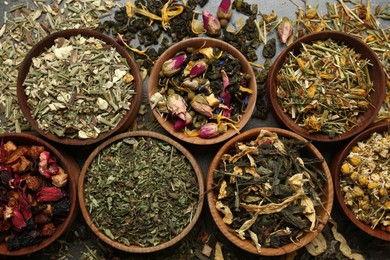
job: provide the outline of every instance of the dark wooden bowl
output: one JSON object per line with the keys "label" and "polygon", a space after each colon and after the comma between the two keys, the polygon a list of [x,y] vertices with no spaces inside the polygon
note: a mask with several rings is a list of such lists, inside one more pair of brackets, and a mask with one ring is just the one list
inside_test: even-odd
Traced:
{"label": "dark wooden bowl", "polygon": [[[372,123],[376,116],[384,100],[385,94],[385,75],[380,60],[369,46],[359,39],[351,35],[342,32],[332,31],[322,31],[324,32],[312,33],[298,39],[280,53],[270,69],[267,80],[267,96],[272,112],[277,120],[291,130],[309,140],[321,142],[334,142],[344,140],[356,135],[365,129],[368,125]],[[359,123],[357,126],[342,134],[331,137],[329,135],[322,133],[309,133],[303,128],[296,124],[289,114],[285,113],[282,109],[277,98],[277,88],[276,77],[279,71],[282,67],[289,52],[299,53],[301,47],[301,43],[308,43],[319,40],[325,40],[330,38],[339,43],[343,43],[355,49],[356,53],[361,53],[363,58],[369,59],[372,66],[369,67],[369,71],[373,85],[373,90],[370,96],[372,105],[370,105],[366,111],[360,115],[358,119]]]}
{"label": "dark wooden bowl", "polygon": [[[94,144],[103,140],[114,134],[126,131],[134,121],[137,115],[141,103],[143,92],[142,82],[137,64],[125,49],[123,48],[112,38],[96,31],[85,29],[69,29],[50,34],[33,46],[23,61],[19,69],[17,80],[17,94],[19,105],[25,117],[34,130],[43,136],[51,140],[62,144],[80,146]],[[36,121],[33,117],[27,103],[27,97],[25,92],[24,81],[28,73],[33,58],[38,56],[53,45],[56,39],[60,37],[69,38],[76,35],[81,35],[89,37],[94,37],[103,41],[115,47],[118,53],[124,57],[130,68],[131,73],[134,78],[135,88],[135,95],[132,97],[130,109],[116,126],[116,127],[107,132],[100,134],[96,139],[61,138],[52,133],[40,129]]]}
{"label": "dark wooden bowl", "polygon": [[371,126],[361,133],[355,137],[350,141],[332,157],[331,165],[330,166],[334,183],[335,191],[338,203],[347,217],[358,227],[363,231],[368,234],[372,236],[376,237],[380,239],[390,241],[390,233],[382,230],[379,228],[372,229],[371,226],[357,219],[354,214],[346,204],[345,204],[343,195],[340,188],[340,175],[342,174],[340,169],[346,157],[347,157],[351,150],[357,143],[366,139],[374,133],[377,132],[379,133],[387,131],[390,129],[390,122],[380,122],[382,123],[377,123]]}
{"label": "dark wooden bowl", "polygon": [[0,243],[0,255],[11,256],[26,256],[42,249],[48,246],[61,236],[72,223],[76,217],[78,208],[77,199],[77,190],[76,192],[78,177],[80,169],[76,162],[72,158],[66,154],[61,152],[50,144],[39,137],[31,134],[23,133],[7,133],[0,135],[0,140],[4,138],[4,142],[11,141],[18,145],[27,145],[29,146],[34,145],[43,146],[58,159],[58,163],[68,174],[68,180],[67,187],[71,205],[70,212],[64,221],[58,226],[54,235],[45,239],[41,243],[31,246],[22,248],[18,250],[10,251],[7,248],[6,243]]}
{"label": "dark wooden bowl", "polygon": [[[223,145],[213,159],[210,165],[207,177],[206,184],[207,196],[209,208],[211,212],[212,217],[219,229],[225,236],[230,241],[238,247],[253,254],[259,254],[257,251],[255,246],[250,239],[242,240],[230,231],[230,227],[224,223],[222,214],[215,207],[217,192],[212,188],[216,185],[213,180],[214,176],[214,170],[217,169],[223,155],[226,154],[231,154],[233,146],[239,142],[248,142],[256,139],[262,129],[265,129],[278,134],[278,136],[281,136],[305,141],[306,139],[290,131],[278,128],[268,127],[263,127],[265,128],[257,128],[246,131],[234,137]],[[310,232],[299,239],[299,241],[290,243],[278,248],[262,247],[260,255],[269,256],[277,256],[286,254],[297,250],[303,247],[309,243],[321,232],[329,218],[332,209],[334,196],[333,189],[333,184],[331,174],[326,162],[322,155],[313,144],[309,143],[306,149],[310,153],[316,158],[317,158],[323,161],[318,164],[318,168],[324,172],[328,180],[324,188],[324,195],[320,198],[324,207],[316,207],[316,214],[320,220],[316,228],[316,232]]]}
{"label": "dark wooden bowl", "polygon": [[[173,57],[178,53],[185,50],[190,47],[197,49],[203,47],[216,47],[231,54],[234,57],[239,60],[242,68],[242,72],[249,74],[251,78],[248,87],[254,92],[249,96],[248,104],[237,126],[238,129],[240,130],[247,124],[251,117],[256,104],[257,92],[257,86],[255,76],[251,66],[243,54],[231,45],[223,41],[213,38],[199,37],[197,38],[185,39],[173,45],[164,52],[158,59],[154,65],[148,80],[148,96],[149,98],[154,94],[159,91],[159,84],[160,78],[159,74],[165,61]],[[190,137],[186,135],[181,131],[175,131],[173,127],[173,122],[163,117],[154,109],[153,114],[162,127],[173,136],[179,140],[198,145],[209,145],[219,143],[228,139],[237,134],[235,130],[231,128],[225,133],[213,138],[207,139],[199,137]]]}
{"label": "dark wooden bowl", "polygon": [[[122,251],[136,253],[149,253],[162,250],[172,246],[182,240],[193,228],[200,216],[203,207],[204,195],[204,184],[202,170],[194,157],[189,151],[177,142],[170,138],[161,134],[149,131],[136,131],[119,134],[105,141],[96,148],[87,159],[81,171],[78,186],[78,195],[81,212],[88,226],[89,226],[96,236],[109,245]],[[199,187],[199,202],[195,213],[191,221],[183,230],[180,234],[170,240],[155,246],[142,247],[137,245],[131,245],[127,246],[121,243],[112,240],[108,237],[100,230],[93,223],[86,204],[84,190],[85,192],[85,177],[90,166],[93,161],[99,154],[102,150],[120,140],[129,137],[148,137],[163,141],[176,148],[185,155],[185,156],[191,164],[195,172]]]}

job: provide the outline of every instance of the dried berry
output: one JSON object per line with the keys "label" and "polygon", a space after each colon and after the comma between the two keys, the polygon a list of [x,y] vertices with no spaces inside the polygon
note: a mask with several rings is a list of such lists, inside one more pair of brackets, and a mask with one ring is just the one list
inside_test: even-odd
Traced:
{"label": "dried berry", "polygon": [[69,214],[70,210],[71,203],[68,197],[65,198],[53,204],[53,212],[54,216],[59,217],[65,217]]}
{"label": "dried berry", "polygon": [[52,223],[48,223],[44,225],[41,232],[41,235],[44,236],[48,237],[53,235],[56,231],[56,228],[54,224]]}

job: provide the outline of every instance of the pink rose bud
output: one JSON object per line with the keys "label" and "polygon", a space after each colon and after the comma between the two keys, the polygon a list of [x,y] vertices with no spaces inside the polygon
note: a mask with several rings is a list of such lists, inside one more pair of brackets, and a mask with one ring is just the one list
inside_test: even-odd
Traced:
{"label": "pink rose bud", "polygon": [[282,43],[286,43],[288,39],[293,33],[293,27],[290,20],[286,17],[285,16],[282,20],[282,21],[278,26],[277,30],[280,40]]}
{"label": "pink rose bud", "polygon": [[232,1],[230,0],[222,0],[220,3],[220,4],[217,11],[217,17],[219,18],[221,26],[224,27],[226,26],[232,15]]}
{"label": "pink rose bud", "polygon": [[40,191],[37,194],[37,201],[40,202],[52,202],[57,201],[63,198],[65,195],[61,189],[56,187],[42,187]]}
{"label": "pink rose bud", "polygon": [[207,139],[216,137],[223,133],[225,133],[227,130],[227,126],[224,124],[219,125],[215,123],[207,123],[200,128],[199,135],[202,139],[203,138]]}
{"label": "pink rose bud", "polygon": [[183,120],[184,121],[188,120],[187,111],[187,105],[183,97],[177,94],[172,94],[167,97],[167,107],[169,112],[172,116],[177,117]]}
{"label": "pink rose bud", "polygon": [[191,101],[191,107],[197,112],[209,118],[212,118],[213,116],[213,108],[211,107],[210,106],[206,98],[202,95],[195,95],[193,99]]}
{"label": "pink rose bud", "polygon": [[207,11],[205,10],[202,11],[203,21],[204,27],[206,31],[206,34],[211,35],[211,36],[214,35],[216,36],[220,34],[220,31],[221,25],[218,19]]}
{"label": "pink rose bud", "polygon": [[198,76],[202,74],[206,71],[208,66],[206,62],[202,59],[197,61],[196,61],[192,68],[191,69],[190,74],[190,78],[193,78]]}
{"label": "pink rose bud", "polygon": [[164,76],[169,77],[173,76],[175,74],[180,71],[183,65],[183,64],[187,57],[186,54],[182,54],[182,55],[177,56],[170,59],[164,62],[162,66],[162,72]]}

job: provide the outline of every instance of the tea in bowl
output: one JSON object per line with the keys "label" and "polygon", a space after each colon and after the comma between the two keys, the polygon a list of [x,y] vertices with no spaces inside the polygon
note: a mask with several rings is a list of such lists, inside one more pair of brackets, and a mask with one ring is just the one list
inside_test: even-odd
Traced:
{"label": "tea in bowl", "polygon": [[225,143],[215,156],[209,168],[206,184],[208,203],[212,216],[218,228],[228,240],[240,248],[254,254],[269,256],[277,256],[286,254],[299,249],[311,242],[321,231],[329,218],[333,202],[333,184],[329,169],[322,155],[312,144],[302,137],[290,131],[278,128],[265,128],[252,129],[244,132]]}
{"label": "tea in bowl", "polygon": [[9,256],[27,256],[48,246],[58,239],[72,223],[75,218],[78,207],[77,202],[77,179],[80,169],[74,160],[42,139],[34,135],[23,133],[5,133],[0,136],[1,147],[0,152],[0,163],[2,198],[0,205],[2,217],[0,221],[1,230],[0,255]]}
{"label": "tea in bowl", "polygon": [[267,80],[267,94],[271,109],[280,123],[309,140],[321,142],[332,142],[344,140],[356,135],[365,129],[375,118],[384,101],[385,93],[385,77],[382,65],[375,53],[367,44],[355,37],[345,33],[333,31],[324,31],[303,36],[287,47],[277,58],[271,68]]}
{"label": "tea in bowl", "polygon": [[100,239],[109,245],[125,252],[140,253],[156,252],[174,245],[187,235],[195,225],[202,211],[204,187],[203,177],[200,167],[193,156],[181,145],[172,139],[157,133],[146,131],[134,131],[115,136],[107,140],[97,147],[88,158],[82,169],[79,180],[78,195],[81,211],[87,224]]}
{"label": "tea in bowl", "polygon": [[348,218],[350,220],[365,233],[383,240],[390,241],[390,191],[389,164],[390,134],[389,130],[390,126],[389,122],[381,122],[371,126],[348,142],[332,159],[331,168],[335,189],[336,196],[340,206],[343,211]]}
{"label": "tea in bowl", "polygon": [[128,129],[136,117],[142,98],[142,84],[137,65],[126,50],[121,47],[113,38],[98,32],[86,29],[69,29],[50,34],[32,47],[20,67],[17,80],[17,93],[19,104],[23,114],[34,130],[52,141],[68,145],[88,145],[97,143],[114,134]]}
{"label": "tea in bowl", "polygon": [[256,80],[251,66],[244,56],[235,48],[229,44],[218,39],[198,37],[184,40],[168,48],[159,58],[154,65],[148,83],[148,94],[153,113],[156,119],[165,130],[178,139],[192,144],[206,145],[218,143],[226,140],[237,134],[244,127],[251,117],[256,103]]}

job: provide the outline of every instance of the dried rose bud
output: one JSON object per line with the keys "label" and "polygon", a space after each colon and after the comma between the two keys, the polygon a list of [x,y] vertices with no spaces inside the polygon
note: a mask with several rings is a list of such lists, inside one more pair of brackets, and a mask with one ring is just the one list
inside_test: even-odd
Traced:
{"label": "dried rose bud", "polygon": [[197,90],[199,87],[199,83],[198,79],[195,78],[191,79],[192,78],[188,78],[183,81],[182,86],[188,89],[193,90]]}
{"label": "dried rose bud", "polygon": [[19,230],[27,225],[26,224],[26,223],[23,217],[23,216],[18,210],[14,209],[12,218],[11,219],[13,224],[15,228]]}
{"label": "dried rose bud", "polygon": [[208,66],[204,59],[202,59],[197,61],[196,61],[191,69],[190,74],[190,78],[193,78],[198,76],[202,74],[206,71]]}
{"label": "dried rose bud", "polygon": [[186,54],[183,54],[172,58],[168,60],[163,63],[161,73],[166,77],[170,77],[180,71],[183,65],[183,64],[187,57]]}
{"label": "dried rose bud", "polygon": [[283,17],[282,21],[278,26],[277,30],[280,40],[282,43],[286,43],[288,39],[293,33],[293,27],[291,22],[288,17]]}
{"label": "dried rose bud", "polygon": [[37,194],[37,201],[40,202],[48,202],[57,201],[64,197],[65,195],[63,191],[59,188],[55,187],[42,187],[42,188]]}
{"label": "dried rose bud", "polygon": [[205,96],[198,94],[199,95],[195,95],[190,104],[193,109],[197,112],[209,118],[212,118],[213,116],[213,109],[209,104]]}
{"label": "dried rose bud", "polygon": [[218,19],[207,11],[205,10],[202,11],[203,21],[204,27],[206,31],[206,34],[213,36],[218,36],[220,33],[221,25]]}
{"label": "dried rose bud", "polygon": [[41,213],[37,213],[39,214],[34,215],[34,218],[33,216],[34,223],[39,224],[43,224],[47,223],[51,221],[51,218],[45,214]]}
{"label": "dried rose bud", "polygon": [[188,119],[187,113],[187,106],[186,102],[183,98],[183,97],[175,93],[170,95],[167,98],[167,106],[168,110],[171,115],[179,118],[185,121]]}
{"label": "dried rose bud", "polygon": [[66,185],[67,183],[68,178],[68,174],[60,167],[58,167],[59,169],[57,174],[52,176],[51,175],[52,183],[53,185],[57,187],[62,187]]}
{"label": "dried rose bud", "polygon": [[53,235],[56,231],[56,229],[53,223],[48,223],[44,225],[42,229],[41,234],[43,236],[49,237]]}
{"label": "dried rose bud", "polygon": [[215,123],[207,123],[200,128],[199,136],[202,138],[206,138],[207,139],[216,137],[223,133],[225,133],[227,130],[227,126],[223,124],[219,125]]}
{"label": "dried rose bud", "polygon": [[188,113],[186,114],[188,117],[188,119],[187,120],[183,120],[179,118],[180,119],[176,120],[173,127],[175,131],[178,131],[182,129],[191,124],[192,120],[192,116]]}
{"label": "dried rose bud", "polygon": [[41,183],[38,177],[36,176],[32,176],[30,175],[25,178],[27,187],[32,191],[36,191],[41,187]]}
{"label": "dried rose bud", "polygon": [[217,17],[219,18],[221,26],[224,27],[226,26],[232,15],[232,1],[230,0],[222,0],[220,3],[220,4],[217,11]]}

